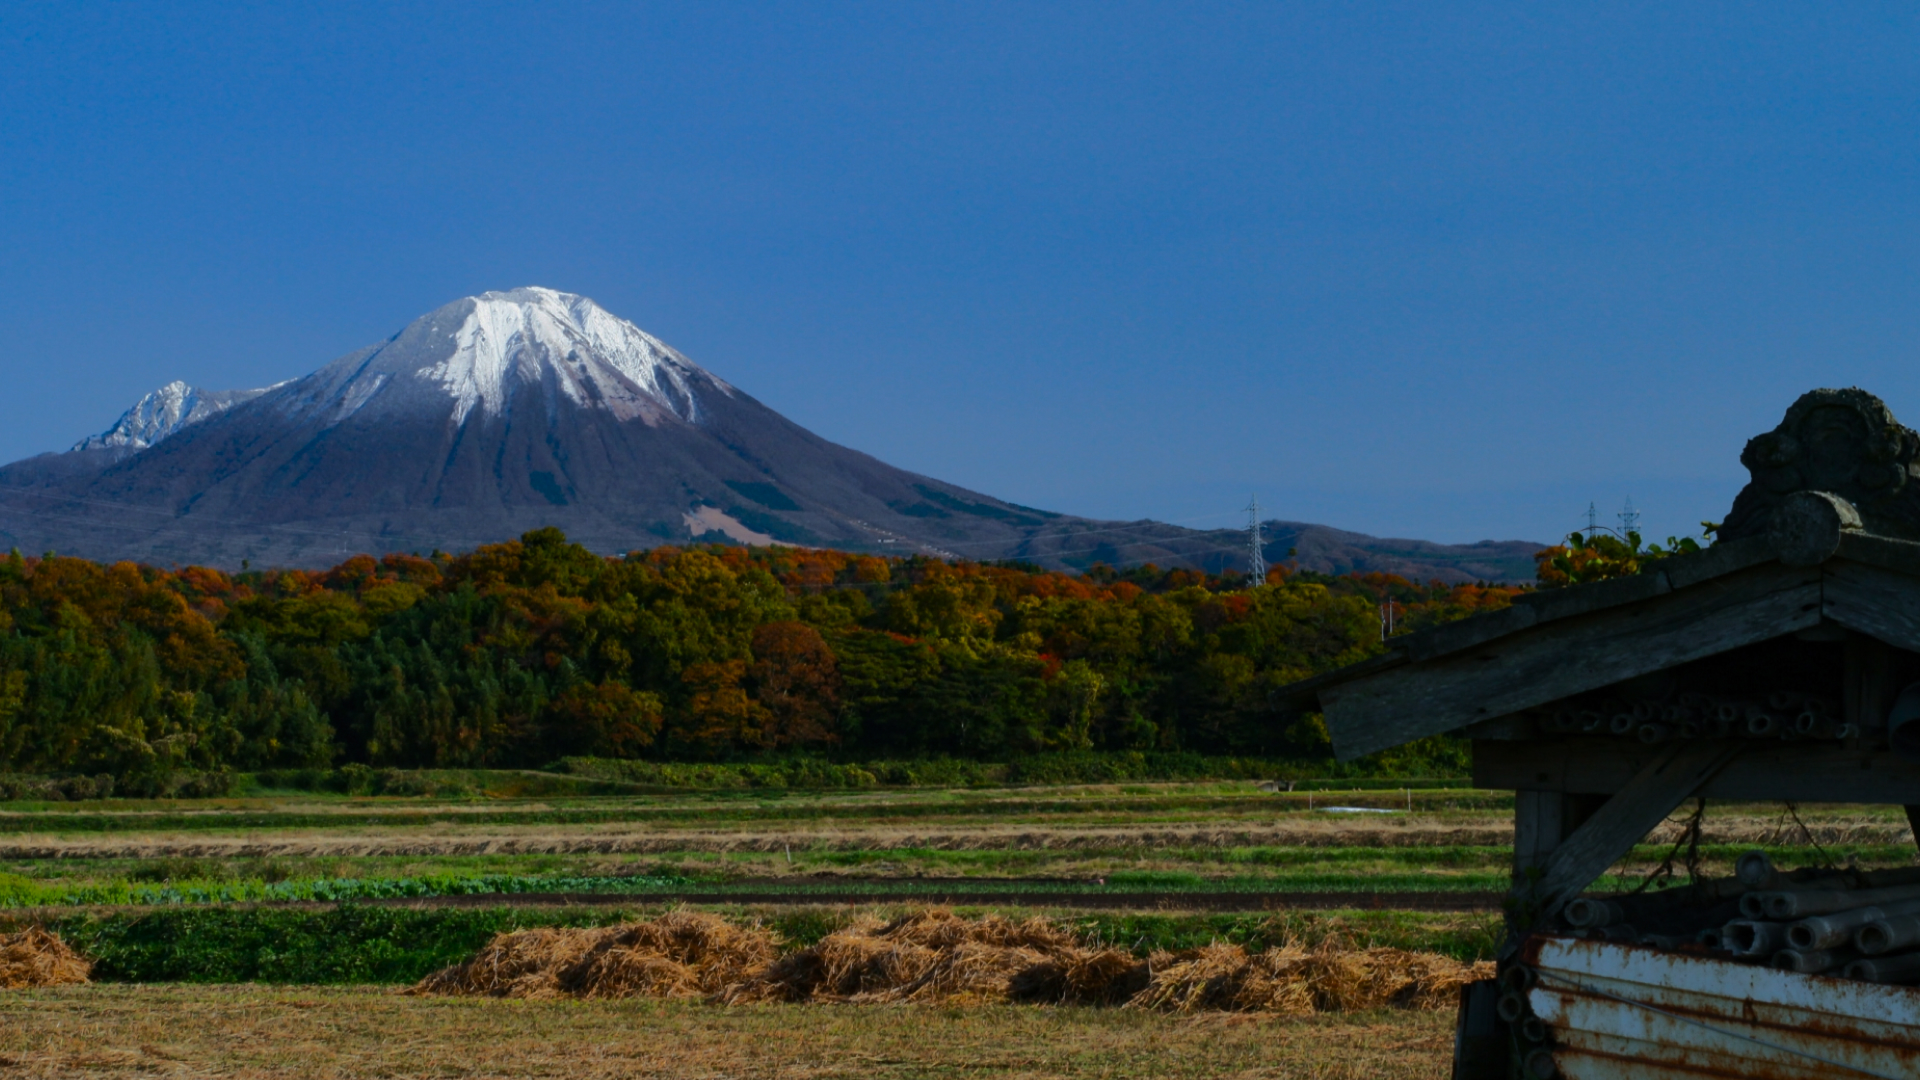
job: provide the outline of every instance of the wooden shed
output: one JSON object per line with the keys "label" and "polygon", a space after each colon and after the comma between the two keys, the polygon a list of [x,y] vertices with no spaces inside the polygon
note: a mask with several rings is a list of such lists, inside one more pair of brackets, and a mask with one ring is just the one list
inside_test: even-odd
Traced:
{"label": "wooden shed", "polygon": [[[1319,708],[1343,761],[1443,732],[1470,738],[1475,786],[1515,791],[1514,889],[1508,905],[1509,939],[1502,957],[1505,999],[1493,1058],[1476,1057],[1472,1043],[1488,1026],[1465,998],[1456,1075],[1920,1076],[1920,991],[1799,974],[1809,985],[1835,983],[1903,1021],[1853,1040],[1860,1052],[1801,1047],[1797,1038],[1834,1027],[1835,1019],[1772,1019],[1751,1032],[1752,1000],[1722,1018],[1696,1001],[1689,1024],[1714,1032],[1712,1048],[1676,1049],[1643,1032],[1647,1016],[1680,1014],[1646,1003],[1675,989],[1650,987],[1643,1002],[1619,987],[1582,1000],[1621,1005],[1617,1023],[1642,1033],[1584,1032],[1538,983],[1543,941],[1588,965],[1626,971],[1643,943],[1567,938],[1566,907],[1689,798],[1895,804],[1920,814],[1920,436],[1897,423],[1880,399],[1859,390],[1818,390],[1801,397],[1776,430],[1751,440],[1741,458],[1752,474],[1710,549],[1649,562],[1634,576],[1527,594],[1507,610],[1393,639],[1383,655],[1283,690],[1297,708]],[[1672,978],[1692,985],[1721,979],[1711,949],[1665,958],[1691,966]],[[1596,962],[1592,948],[1624,950]]]}

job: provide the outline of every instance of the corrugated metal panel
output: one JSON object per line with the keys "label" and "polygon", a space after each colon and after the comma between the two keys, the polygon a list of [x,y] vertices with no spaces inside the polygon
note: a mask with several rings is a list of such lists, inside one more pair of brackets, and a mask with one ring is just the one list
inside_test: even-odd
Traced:
{"label": "corrugated metal panel", "polygon": [[1555,1064],[1568,1079],[1721,1077],[1913,1080],[1920,1077],[1920,990],[1800,974],[1625,945],[1558,937],[1530,939],[1522,958],[1540,977],[1528,996],[1534,1014],[1550,1027]]}

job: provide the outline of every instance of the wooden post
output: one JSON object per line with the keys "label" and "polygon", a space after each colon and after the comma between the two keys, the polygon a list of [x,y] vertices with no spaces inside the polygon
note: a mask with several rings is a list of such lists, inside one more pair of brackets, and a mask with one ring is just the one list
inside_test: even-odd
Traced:
{"label": "wooden post", "polygon": [[1515,791],[1513,881],[1515,889],[1523,889],[1528,879],[1528,870],[1542,870],[1552,853],[1565,838],[1568,831],[1565,824],[1567,798],[1559,791]]}
{"label": "wooden post", "polygon": [[1553,852],[1607,801],[1608,795],[1570,794],[1554,791],[1516,790],[1515,795],[1513,879],[1517,888],[1525,883],[1529,868],[1544,868]]}
{"label": "wooden post", "polygon": [[1854,727],[1855,737],[1847,742],[1850,748],[1858,748],[1862,744],[1884,746],[1886,721],[1898,689],[1894,684],[1891,647],[1878,640],[1856,632],[1849,636],[1844,648],[1843,718]]}
{"label": "wooden post", "polygon": [[[1844,717],[1856,733],[1847,743],[1849,748],[1856,749],[1862,746],[1885,746],[1887,738],[1886,724],[1894,701],[1899,691],[1894,674],[1892,648],[1881,641],[1860,633],[1852,633],[1845,646],[1844,685]],[[1917,846],[1920,846],[1920,805],[1906,804],[1904,809]]]}

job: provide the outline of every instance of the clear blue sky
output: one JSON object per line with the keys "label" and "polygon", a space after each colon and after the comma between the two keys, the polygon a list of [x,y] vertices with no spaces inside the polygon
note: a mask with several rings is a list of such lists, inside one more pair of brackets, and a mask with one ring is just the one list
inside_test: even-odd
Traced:
{"label": "clear blue sky", "polygon": [[460,295],[533,283],[589,294],[815,431],[898,464],[1027,504],[1097,516],[1228,524],[1253,491],[1271,514],[1403,537],[1549,539],[1631,496],[1659,536],[1722,514],[1744,477],[1737,452],[1807,387],[1861,384],[1919,423],[1920,8],[1891,4],[870,4],[31,4],[0,10],[0,460],[61,448],[106,425],[138,395],[174,377],[221,389],[296,377]]}

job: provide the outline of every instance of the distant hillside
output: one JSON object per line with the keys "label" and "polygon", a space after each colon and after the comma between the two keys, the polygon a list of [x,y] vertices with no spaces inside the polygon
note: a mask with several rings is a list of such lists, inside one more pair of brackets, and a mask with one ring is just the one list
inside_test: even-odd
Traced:
{"label": "distant hillside", "polygon": [[1532,581],[1535,570],[1533,554],[1546,545],[1524,541],[1481,541],[1473,544],[1449,545],[1422,540],[1379,538],[1320,525],[1295,522],[1270,522],[1267,527],[1269,560],[1278,561],[1290,547],[1296,551],[1295,559],[1302,568],[1328,574],[1387,572],[1419,582],[1434,578],[1451,583],[1467,581]]}
{"label": "distant hillside", "polygon": [[[1309,523],[1270,520],[1263,525],[1264,553],[1270,565],[1291,564],[1305,570],[1329,574],[1385,572],[1419,582],[1530,582],[1535,578],[1532,554],[1546,545],[1525,541],[1482,541],[1474,544],[1450,545],[1412,539],[1385,539]],[[1152,521],[1117,523],[1064,518],[1023,541],[1004,556],[1050,566],[1084,569],[1098,562],[1121,567],[1152,562],[1163,567],[1188,566],[1216,572],[1247,567],[1247,533],[1239,530],[1189,530]]]}

